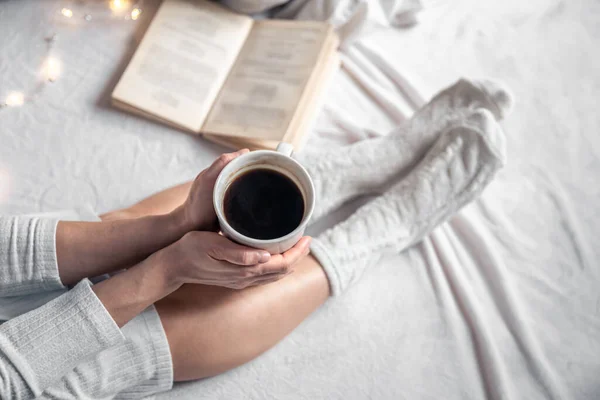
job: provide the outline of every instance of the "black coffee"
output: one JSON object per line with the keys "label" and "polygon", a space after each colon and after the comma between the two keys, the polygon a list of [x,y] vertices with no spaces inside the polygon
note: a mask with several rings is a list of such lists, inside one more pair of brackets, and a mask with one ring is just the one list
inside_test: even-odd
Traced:
{"label": "black coffee", "polygon": [[265,240],[278,238],[286,235],[299,226],[304,214],[304,201],[300,190],[294,182],[284,175],[271,169],[254,169],[239,176],[229,186],[224,197],[224,213],[227,221],[233,229],[242,234],[251,238]]}

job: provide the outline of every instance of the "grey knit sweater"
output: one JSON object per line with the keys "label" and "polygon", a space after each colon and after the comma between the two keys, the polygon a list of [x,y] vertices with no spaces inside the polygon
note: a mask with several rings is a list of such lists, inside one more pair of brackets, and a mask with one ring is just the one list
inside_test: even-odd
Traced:
{"label": "grey knit sweater", "polygon": [[[93,291],[89,280],[84,280],[71,290],[38,308],[8,321],[0,325],[0,399],[19,399],[36,397],[83,361],[103,350],[121,343],[126,339]],[[32,217],[0,217],[0,297],[4,298],[65,289],[59,278],[56,258],[55,239],[57,221]]]}

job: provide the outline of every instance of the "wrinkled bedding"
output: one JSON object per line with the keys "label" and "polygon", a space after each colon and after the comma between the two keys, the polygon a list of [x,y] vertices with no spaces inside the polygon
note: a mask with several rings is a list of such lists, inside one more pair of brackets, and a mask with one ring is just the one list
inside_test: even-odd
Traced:
{"label": "wrinkled bedding", "polygon": [[[517,100],[513,114],[503,123],[508,139],[509,165],[478,201],[439,228],[418,246],[388,259],[365,274],[361,282],[343,296],[327,303],[277,346],[251,363],[214,378],[181,384],[158,398],[257,399],[483,399],[600,398],[600,272],[597,240],[600,236],[600,144],[597,100],[600,89],[600,23],[600,4],[593,0],[546,0],[522,1],[427,0],[415,26],[399,29],[374,25],[344,50],[343,63],[304,151],[345,144],[385,133],[408,117],[426,99],[461,76],[499,78],[513,88]],[[89,203],[100,212],[127,205],[165,187],[190,179],[224,149],[212,143],[110,108],[109,95],[144,30],[144,19],[138,22],[103,19],[100,6],[92,21],[58,18],[61,1],[0,1],[0,96],[31,84],[44,53],[44,36],[59,33],[54,52],[63,62],[62,76],[35,101],[18,108],[0,109],[0,213],[26,213],[57,210]],[[313,233],[325,228],[352,210],[352,204],[312,227]],[[145,15],[150,15],[158,2],[146,0]]]}

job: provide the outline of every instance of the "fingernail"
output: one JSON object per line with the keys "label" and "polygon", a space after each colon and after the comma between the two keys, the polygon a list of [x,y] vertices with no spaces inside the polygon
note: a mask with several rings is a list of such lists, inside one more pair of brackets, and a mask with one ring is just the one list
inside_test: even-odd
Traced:
{"label": "fingernail", "polygon": [[271,256],[270,253],[266,252],[261,252],[259,262],[261,263],[265,263],[269,261]]}

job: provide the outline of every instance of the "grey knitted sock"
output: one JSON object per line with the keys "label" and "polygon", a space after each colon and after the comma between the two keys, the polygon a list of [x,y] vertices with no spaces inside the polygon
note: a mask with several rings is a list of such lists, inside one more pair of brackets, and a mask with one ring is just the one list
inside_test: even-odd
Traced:
{"label": "grey knitted sock", "polygon": [[377,262],[386,251],[399,252],[419,241],[435,227],[450,217],[463,206],[477,197],[505,162],[505,137],[491,112],[485,109],[478,109],[443,132],[421,162],[403,179],[390,188],[386,193],[360,208],[349,218],[313,240],[311,250],[326,272],[333,295],[341,294],[352,282],[357,280],[365,269]]}
{"label": "grey knitted sock", "polygon": [[408,121],[385,137],[362,141],[352,145],[337,149],[328,149],[324,151],[304,155],[300,154],[297,158],[306,168],[315,183],[317,201],[313,216],[313,221],[327,214],[357,195],[378,193],[383,185],[389,184],[406,174],[412,169],[448,127],[461,124],[475,109],[482,108],[489,110],[496,119],[500,119],[509,112],[512,104],[512,97],[509,91],[501,84],[486,80],[472,81],[462,79],[437,95]]}

